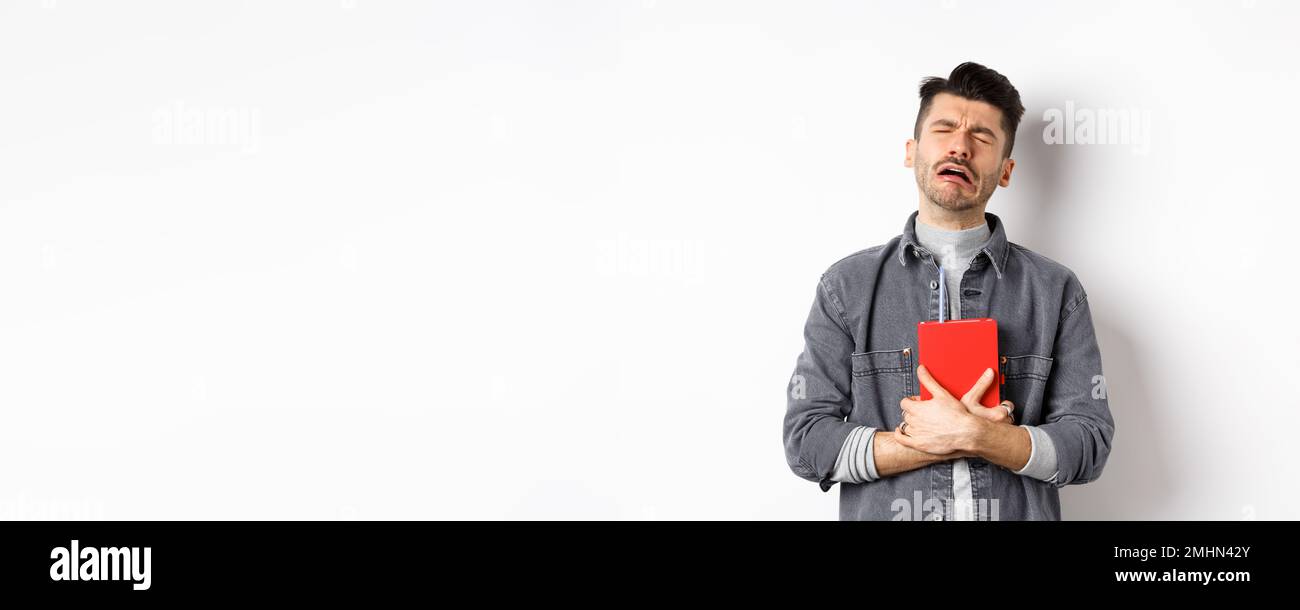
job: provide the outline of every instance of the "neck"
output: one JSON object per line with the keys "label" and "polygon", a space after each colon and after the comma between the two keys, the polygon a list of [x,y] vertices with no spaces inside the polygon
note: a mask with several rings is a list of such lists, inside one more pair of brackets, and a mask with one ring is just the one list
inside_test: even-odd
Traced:
{"label": "neck", "polygon": [[946,230],[955,231],[971,228],[986,222],[984,213],[985,205],[960,211],[948,210],[932,203],[922,195],[918,213],[918,220],[931,226]]}

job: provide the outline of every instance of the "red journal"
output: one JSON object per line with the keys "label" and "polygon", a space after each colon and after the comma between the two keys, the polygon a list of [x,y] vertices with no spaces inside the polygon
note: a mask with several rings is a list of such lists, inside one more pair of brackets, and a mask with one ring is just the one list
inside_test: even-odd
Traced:
{"label": "red journal", "polygon": [[[994,379],[979,402],[986,407],[996,407],[999,403],[1000,387],[996,321],[991,318],[974,318],[946,321],[920,321],[917,328],[919,360],[944,389],[958,399],[966,394],[987,368],[994,371]],[[925,401],[932,397],[930,392],[921,384],[920,398]]]}

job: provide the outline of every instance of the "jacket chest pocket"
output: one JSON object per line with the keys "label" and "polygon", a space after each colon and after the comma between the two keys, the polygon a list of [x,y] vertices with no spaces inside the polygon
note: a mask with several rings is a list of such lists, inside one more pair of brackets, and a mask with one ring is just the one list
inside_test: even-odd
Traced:
{"label": "jacket chest pocket", "polygon": [[1036,425],[1042,422],[1042,402],[1054,361],[1051,357],[1029,354],[1012,356],[1001,356],[1000,361],[1000,371],[1003,382],[1001,389],[1001,399],[1011,401],[1015,406],[1015,423],[1019,424]]}
{"label": "jacket chest pocket", "polygon": [[913,394],[912,387],[913,372],[911,348],[897,349],[855,353],[851,354],[852,368],[852,391],[853,407],[848,421],[889,431],[901,424],[902,415],[899,403],[904,398]]}

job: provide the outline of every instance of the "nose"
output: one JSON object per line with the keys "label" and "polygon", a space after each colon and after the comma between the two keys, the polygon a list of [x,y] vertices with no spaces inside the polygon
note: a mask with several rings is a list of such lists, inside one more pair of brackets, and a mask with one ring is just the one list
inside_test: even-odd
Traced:
{"label": "nose", "polygon": [[949,145],[948,157],[958,157],[964,160],[969,159],[969,148],[964,137],[960,136],[952,139]]}

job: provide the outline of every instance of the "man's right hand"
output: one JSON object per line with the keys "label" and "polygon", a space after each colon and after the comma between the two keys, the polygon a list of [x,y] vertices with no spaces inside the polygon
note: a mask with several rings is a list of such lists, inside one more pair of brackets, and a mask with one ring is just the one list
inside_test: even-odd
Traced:
{"label": "man's right hand", "polygon": [[878,475],[882,477],[898,474],[940,462],[954,459],[976,457],[973,453],[960,450],[941,455],[927,453],[901,444],[894,440],[895,431],[877,430],[873,442],[873,457]]}
{"label": "man's right hand", "polygon": [[[895,431],[878,430],[874,439],[873,456],[877,472],[882,477],[909,471],[936,463],[961,458],[974,458],[981,457],[973,452],[958,450],[943,454],[932,454],[903,445],[894,439]],[[1001,406],[990,408],[979,403],[979,399],[987,390],[996,376],[989,376],[978,379],[965,395],[961,397],[961,401],[970,413],[996,423],[1015,424],[1007,409]],[[1001,402],[1014,410],[1014,406],[1009,400]],[[913,396],[913,400],[920,400],[920,396]]]}

